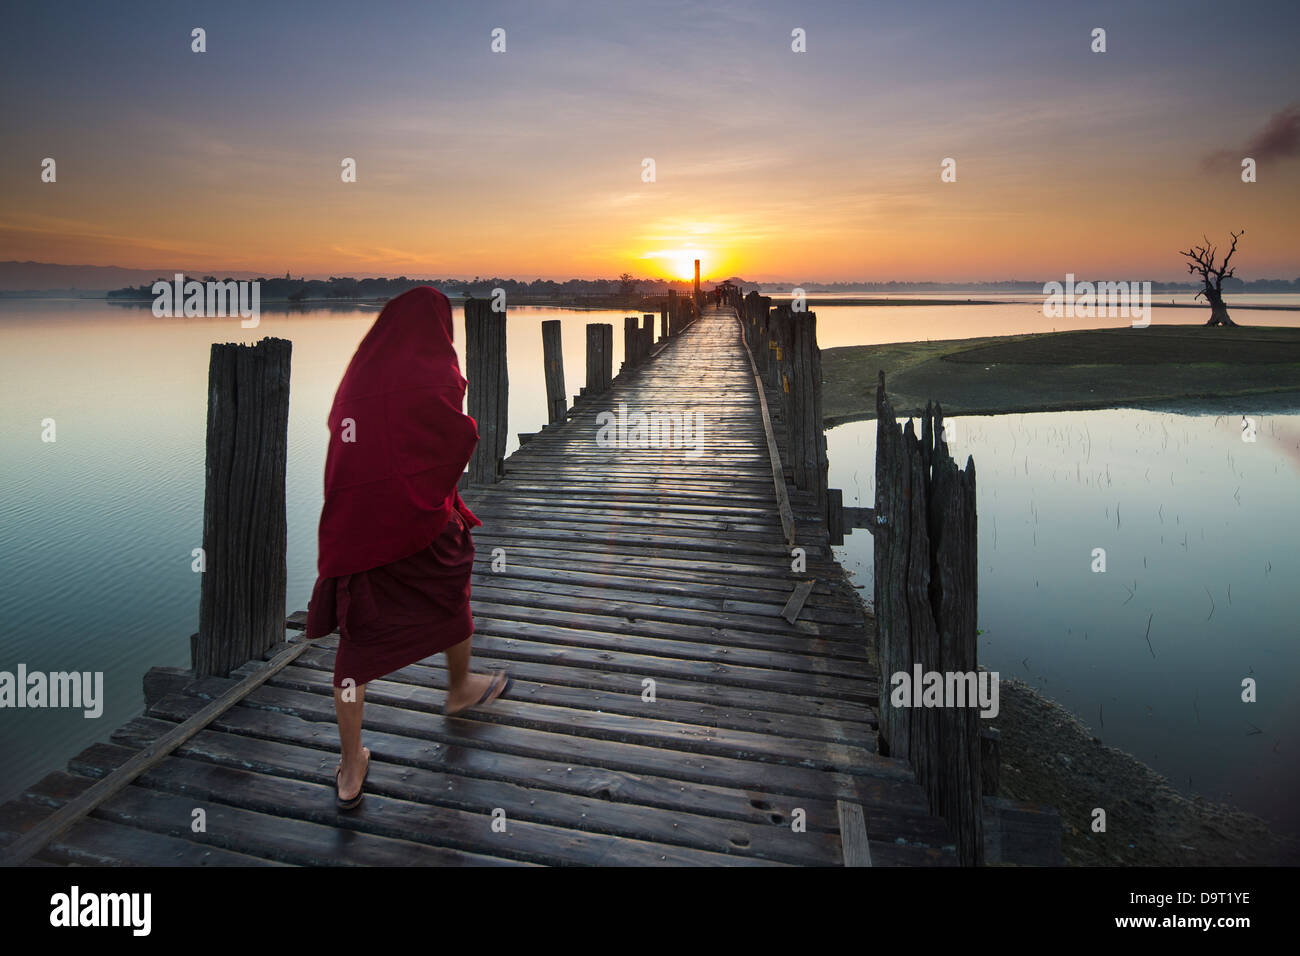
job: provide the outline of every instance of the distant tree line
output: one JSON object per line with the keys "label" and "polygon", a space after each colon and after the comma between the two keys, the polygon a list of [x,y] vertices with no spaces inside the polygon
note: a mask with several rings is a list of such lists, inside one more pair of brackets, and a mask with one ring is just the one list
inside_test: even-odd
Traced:
{"label": "distant tree line", "polygon": [[[692,289],[692,282],[660,279],[637,279],[626,273],[616,279],[572,279],[561,282],[545,279],[526,281],[497,277],[468,279],[331,277],[327,279],[261,278],[261,300],[285,300],[296,303],[311,300],[386,300],[420,285],[432,285],[452,297],[490,298],[497,287],[505,289],[508,300],[551,300],[566,301],[664,294],[670,288],[680,291]],[[968,283],[892,281],[812,283],[792,284],[811,292],[918,293],[923,292],[1017,292],[1042,294],[1042,281],[1010,280]],[[1300,293],[1300,278],[1243,280],[1233,277],[1223,280],[1223,291],[1238,293]],[[153,299],[152,282],[110,291],[107,298],[123,300]],[[1194,282],[1152,282],[1153,292],[1186,292],[1201,288]],[[784,283],[756,283],[733,276],[729,280],[743,291],[756,288],[773,290],[786,288]],[[210,276],[186,276],[186,281],[235,281]],[[174,275],[157,280],[172,283]],[[711,288],[713,280],[703,284]]]}
{"label": "distant tree line", "polygon": [[[820,282],[794,283],[809,292],[903,292],[907,293],[930,292],[1011,292],[1042,293],[1043,282],[1027,280],[1003,280],[991,282],[933,282],[929,281],[911,282],[907,281],[867,282],[860,281],[824,283]],[[1300,293],[1300,279],[1261,279],[1246,281],[1236,278],[1224,278],[1223,291],[1258,293],[1283,292]],[[1201,284],[1197,282],[1163,282],[1152,280],[1152,291],[1176,292],[1200,290]],[[761,283],[763,289],[775,289],[783,287],[776,283]],[[1076,282],[1083,281],[1089,277],[1077,276]]]}
{"label": "distant tree line", "polygon": [[[508,298],[567,299],[665,293],[668,288],[685,289],[692,287],[689,282],[671,282],[661,279],[637,279],[625,274],[617,279],[572,279],[562,282],[540,278],[530,282],[499,277],[466,279],[410,278],[403,276],[392,278],[331,277],[327,279],[260,278],[262,300],[285,300],[293,302],[313,300],[388,299],[417,286],[431,285],[450,296],[490,298],[496,288],[505,289]],[[110,291],[107,296],[112,299],[153,299],[152,282]],[[190,275],[184,281],[235,281],[208,275],[201,278]],[[174,275],[157,280],[172,284]]]}

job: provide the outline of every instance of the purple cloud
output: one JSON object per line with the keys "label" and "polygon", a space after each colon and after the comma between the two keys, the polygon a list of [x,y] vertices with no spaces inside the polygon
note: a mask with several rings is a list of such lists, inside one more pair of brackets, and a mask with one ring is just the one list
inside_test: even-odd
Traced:
{"label": "purple cloud", "polygon": [[1230,162],[1235,163],[1248,156],[1260,163],[1277,159],[1283,159],[1300,155],[1300,104],[1292,104],[1273,115],[1259,132],[1240,150],[1225,149],[1208,154],[1203,158],[1203,166],[1209,170]]}

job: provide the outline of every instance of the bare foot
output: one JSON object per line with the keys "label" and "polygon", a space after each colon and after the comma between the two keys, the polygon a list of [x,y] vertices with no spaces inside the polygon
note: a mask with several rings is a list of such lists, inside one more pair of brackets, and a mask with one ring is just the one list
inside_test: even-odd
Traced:
{"label": "bare foot", "polygon": [[356,798],[361,791],[368,768],[370,753],[369,748],[362,748],[363,760],[349,763],[345,760],[340,762],[338,775],[338,786],[339,798],[344,802],[349,802]]}
{"label": "bare foot", "polygon": [[508,679],[504,670],[490,675],[469,674],[459,687],[449,689],[444,709],[444,714],[450,716],[475,706],[488,703],[500,697],[507,685]]}

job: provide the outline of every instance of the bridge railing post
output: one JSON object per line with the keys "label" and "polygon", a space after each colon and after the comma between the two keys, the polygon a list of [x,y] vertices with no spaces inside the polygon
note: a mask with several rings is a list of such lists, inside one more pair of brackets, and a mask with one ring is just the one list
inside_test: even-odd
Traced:
{"label": "bridge railing post", "polygon": [[774,309],[771,317],[770,370],[771,384],[777,393],[779,400],[777,404],[781,411],[782,425],[786,439],[786,448],[793,450],[796,435],[794,428],[791,393],[793,385],[792,340],[793,315],[789,305],[783,303]]}
{"label": "bridge railing post", "polygon": [[541,322],[545,384],[547,397],[548,425],[563,421],[567,407],[564,375],[561,322],[558,318]]}
{"label": "bridge railing post", "polygon": [[228,676],[231,671],[285,640],[287,562],[286,475],[291,341],[267,337],[256,345],[212,344],[210,353],[201,584],[198,633],[190,640],[194,677]]}
{"label": "bridge railing post", "polygon": [[640,333],[639,320],[637,316],[625,316],[624,321],[624,357],[623,368],[630,368],[638,364],[640,360]]}
{"label": "bridge railing post", "polygon": [[827,503],[827,468],[825,436],[822,420],[822,377],[820,353],[816,340],[816,315],[812,312],[790,314],[790,374],[791,452],[796,487],[816,494],[819,512],[825,512]]}
{"label": "bridge railing post", "polygon": [[478,424],[479,440],[468,466],[468,481],[475,484],[495,484],[502,475],[508,432],[508,382],[505,311],[494,311],[489,300],[468,298],[465,302],[467,402],[467,412]]}
{"label": "bridge railing post", "polygon": [[[910,420],[899,429],[881,372],[877,392],[876,495],[873,524],[876,634],[881,687],[894,686],[894,674],[912,674],[918,666],[923,673],[977,674],[977,538],[975,466],[969,457],[964,471],[958,469],[943,439],[942,409],[927,405],[919,439]],[[976,707],[894,707],[882,693],[878,730],[881,753],[909,760],[926,790],[931,810],[944,817],[956,838],[959,860],[967,866],[983,862],[983,775],[979,714]]]}
{"label": "bridge railing post", "polygon": [[608,323],[591,323],[586,325],[586,383],[583,395],[592,395],[604,392],[609,386],[612,377],[613,325]]}
{"label": "bridge railing post", "polygon": [[757,351],[760,371],[765,375],[770,375],[770,370],[772,355],[769,345],[772,333],[771,322],[772,300],[770,296],[761,296],[759,300],[757,323],[756,322],[757,341],[761,347]]}

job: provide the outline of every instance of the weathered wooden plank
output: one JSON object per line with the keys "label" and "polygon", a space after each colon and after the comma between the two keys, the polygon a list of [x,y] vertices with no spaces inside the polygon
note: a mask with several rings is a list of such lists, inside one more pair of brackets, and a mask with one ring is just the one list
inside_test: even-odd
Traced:
{"label": "weathered wooden plank", "polygon": [[47,843],[62,835],[106,800],[126,787],[136,776],[165,759],[171,751],[194,735],[214,717],[245,698],[299,656],[310,645],[305,641],[284,651],[273,661],[242,680],[221,697],[213,701],[154,745],[141,751],[114,773],[69,802],[51,817],[6,848],[0,856],[0,865],[13,865],[24,861],[36,853]]}
{"label": "weathered wooden plank", "polygon": [[[571,766],[576,763],[611,769],[708,784],[826,799],[843,796],[868,805],[891,805],[914,809],[918,796],[912,772],[899,762],[874,759],[870,766],[854,768],[873,772],[846,773],[834,768],[790,766],[701,753],[688,754],[666,748],[566,734],[463,718],[444,718],[379,704],[366,707],[367,736],[376,730],[425,740],[427,748],[432,743],[534,757]],[[259,688],[243,705],[296,716],[316,724],[333,721],[333,700],[323,695],[282,688]],[[166,697],[150,714],[167,717],[178,697]]]}
{"label": "weathered wooden plank", "polygon": [[872,862],[864,814],[861,806],[841,800],[837,802],[839,815],[843,865],[847,867],[871,867]]}
{"label": "weathered wooden plank", "polygon": [[[507,812],[542,793],[553,792],[610,804],[613,810],[637,805],[670,811],[702,814],[751,826],[787,825],[792,807],[806,809],[808,831],[835,834],[838,826],[834,801],[771,792],[759,794],[743,789],[696,783],[569,762],[560,773],[554,761],[475,748],[429,744],[426,740],[367,729],[367,744],[376,757],[375,782],[381,793],[465,809],[502,805],[491,801],[505,799]],[[178,753],[215,763],[305,780],[325,779],[331,772],[333,752],[317,749],[325,743],[312,724],[295,717],[283,720],[271,712],[236,707],[218,719],[210,730],[194,737]],[[139,717],[124,728],[124,738],[144,743],[166,730],[170,722]],[[173,697],[171,706],[196,705],[194,701]]]}
{"label": "weathered wooden plank", "polygon": [[[656,680],[656,698],[650,716],[677,724],[691,724],[777,736],[786,741],[811,740],[849,744],[874,751],[875,728],[866,721],[847,722],[820,715],[760,710],[756,704],[723,706],[668,696],[664,681]],[[578,710],[595,709],[604,713],[646,717],[650,708],[641,696],[643,687],[640,681],[606,675],[604,685],[596,690],[587,683],[558,683],[551,675],[556,666],[512,666],[510,671],[514,680],[511,695],[516,700]],[[440,693],[431,699],[438,699],[447,686],[446,673],[435,656],[426,664],[411,665],[367,685],[367,700],[371,694],[389,693],[392,703],[400,704],[411,699],[407,684],[434,689]],[[323,651],[301,665],[326,673],[332,672],[332,656]],[[284,678],[283,684],[309,690],[310,684],[294,682],[292,676]]]}
{"label": "weathered wooden plank", "polygon": [[[410,863],[472,865],[518,860],[548,864],[595,864],[617,847],[632,865],[738,865],[771,863],[765,860],[726,857],[712,852],[635,840],[622,841],[601,833],[558,828],[507,817],[505,833],[493,828],[493,806],[473,813],[369,793],[362,813],[339,813],[333,804],[333,787],[174,757],[146,775],[161,790],[133,789],[99,811],[111,818],[168,831],[170,836],[189,828],[189,808],[200,799],[211,821],[207,836],[234,845],[260,845],[268,856],[300,861],[305,865],[375,864],[398,865],[404,856]],[[340,829],[353,831],[341,841]],[[275,832],[277,818],[283,830]]]}
{"label": "weathered wooden plank", "polygon": [[[388,820],[375,821],[373,812],[343,816],[331,808],[328,769],[312,771],[309,765],[321,763],[318,752],[298,751],[263,741],[259,752],[266,769],[235,766],[235,760],[249,762],[250,750],[239,738],[223,737],[231,747],[219,765],[200,759],[172,760],[148,774],[143,783],[183,796],[191,804],[199,797],[224,816],[232,815],[231,802],[254,811],[246,828],[232,844],[261,839],[278,857],[308,863],[474,865],[509,863],[511,858],[487,855],[503,852],[501,835],[491,829],[493,811],[502,811],[512,830],[519,824],[539,824],[561,831],[580,831],[692,850],[741,855],[791,864],[822,865],[833,862],[838,848],[833,834],[818,832],[800,834],[766,821],[751,823],[715,818],[696,812],[672,811],[542,790],[509,782],[478,780],[394,764],[375,756],[366,783],[368,795],[386,798],[408,815],[418,814],[418,807],[436,808],[424,817],[449,813],[448,828],[461,820],[472,820],[458,850],[413,843]],[[265,815],[273,813],[304,830],[290,847],[281,833],[257,834]],[[345,843],[304,829],[345,826],[357,832]],[[560,850],[552,862],[592,862]],[[209,832],[213,832],[213,811],[209,809]]]}
{"label": "weathered wooden plank", "polygon": [[[875,756],[871,749],[840,740],[812,739],[792,739],[764,732],[754,732],[671,720],[657,711],[657,702],[646,702],[637,694],[633,699],[641,702],[641,713],[616,712],[608,709],[580,709],[535,703],[513,693],[493,708],[491,722],[595,739],[630,742],[694,753],[704,753],[793,766],[845,766],[852,772],[874,766]],[[388,682],[367,685],[367,704],[387,703],[405,709],[440,715],[445,695],[429,687]],[[331,674],[308,668],[286,668],[276,679],[272,686],[332,694]]]}
{"label": "weathered wooden plank", "polygon": [[763,385],[746,344],[746,350],[753,373],[755,387],[759,398],[772,473],[773,484],[786,545],[791,548],[795,542],[795,531],[794,520],[785,486],[784,469],[776,444],[776,438],[772,426]]}
{"label": "weathered wooden plank", "polygon": [[[141,775],[135,783],[96,808],[96,818],[141,830],[141,843],[158,834],[192,843],[291,865],[367,865],[500,865],[510,862],[484,855],[470,854],[392,837],[360,832],[340,841],[338,826],[341,815],[333,806],[332,775],[329,785],[308,786],[279,781],[233,768],[217,768],[173,757]],[[103,749],[100,772],[111,773],[116,761]],[[195,808],[203,811],[204,830],[196,833],[192,828]],[[300,819],[285,811],[305,807],[316,810]],[[271,799],[258,799],[269,790]]]}
{"label": "weathered wooden plank", "polygon": [[98,819],[81,819],[74,828],[52,840],[38,858],[66,865],[104,867],[122,866],[177,867],[230,866],[235,867],[288,865],[250,854],[230,851],[159,833],[147,833],[138,829]]}
{"label": "weathered wooden plank", "polygon": [[813,588],[813,581],[805,580],[796,585],[789,599],[781,611],[781,615],[787,622],[794,624],[801,612],[807,599]]}

